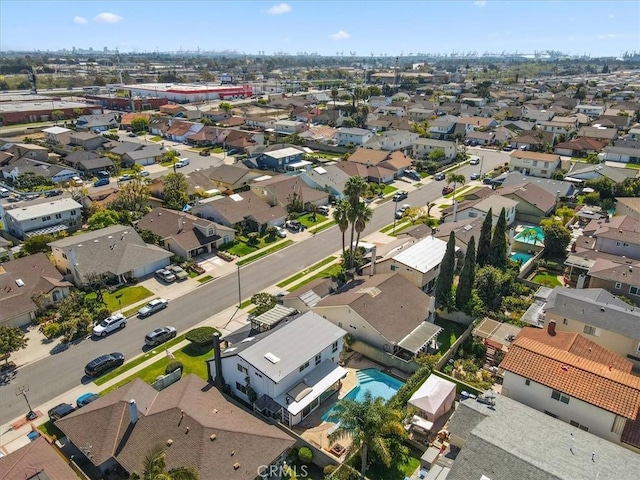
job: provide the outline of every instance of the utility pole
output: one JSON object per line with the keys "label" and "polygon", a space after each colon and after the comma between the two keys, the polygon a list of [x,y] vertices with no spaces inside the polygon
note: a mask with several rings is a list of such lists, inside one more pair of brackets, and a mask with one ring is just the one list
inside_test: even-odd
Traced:
{"label": "utility pole", "polygon": [[237,269],[238,289],[238,307],[239,309],[242,303],[241,284],[240,270],[240,266],[241,265],[237,264]]}

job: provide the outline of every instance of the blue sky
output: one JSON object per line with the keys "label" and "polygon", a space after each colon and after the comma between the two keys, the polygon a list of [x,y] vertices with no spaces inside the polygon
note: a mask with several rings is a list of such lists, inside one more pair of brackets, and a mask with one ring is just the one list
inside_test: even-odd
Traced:
{"label": "blue sky", "polygon": [[589,53],[594,56],[616,56],[625,51],[640,51],[640,1],[528,1],[464,0],[430,1],[407,0],[401,1],[368,0],[340,1],[271,1],[114,0],[108,1],[0,0],[0,50],[53,50],[71,47],[133,51],[221,50],[234,50],[249,54],[285,52],[316,52],[323,55],[356,52],[357,56],[386,54],[392,56],[420,52],[512,52],[531,53],[542,50],[557,50],[573,54]]}

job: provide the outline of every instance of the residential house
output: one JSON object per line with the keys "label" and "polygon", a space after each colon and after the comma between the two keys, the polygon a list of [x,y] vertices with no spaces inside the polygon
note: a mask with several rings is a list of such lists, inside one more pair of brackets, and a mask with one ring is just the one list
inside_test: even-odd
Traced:
{"label": "residential house", "polygon": [[458,120],[458,117],[451,115],[446,115],[437,118],[430,123],[429,128],[429,132],[432,138],[442,140],[449,139],[453,138],[454,131]]}
{"label": "residential house", "polygon": [[577,135],[579,137],[586,137],[595,139],[607,144],[611,143],[618,138],[618,132],[616,128],[595,127],[591,126],[586,126],[579,129]]}
{"label": "residential house", "polygon": [[[440,266],[446,250],[447,242],[431,236],[424,236],[418,239],[412,238],[397,244],[392,244],[387,252],[383,252],[382,258],[376,260],[375,264],[366,271],[373,269],[379,273],[398,273],[404,277],[415,287],[427,292],[432,290],[440,271]],[[460,250],[456,246],[456,251]]]}
{"label": "residential house", "polygon": [[497,178],[493,181],[498,181],[502,187],[509,187],[526,183],[532,183],[541,188],[554,195],[559,195],[560,198],[564,197],[568,198],[572,198],[577,191],[575,186],[572,182],[539,178],[526,176],[519,172],[513,171],[500,176],[500,179]]}
{"label": "residential house", "polygon": [[553,134],[555,139],[560,135],[569,136],[576,132],[578,124],[578,120],[577,117],[568,117],[557,115],[555,115],[552,120],[540,122],[538,126],[539,129]]}
{"label": "residential house", "polygon": [[159,237],[161,246],[174,254],[187,259],[193,258],[201,254],[210,253],[224,244],[233,242],[235,238],[235,230],[231,228],[206,219],[197,217],[188,213],[162,208],[155,208],[136,223],[137,231],[148,231]]}
{"label": "residential house", "polygon": [[257,159],[257,164],[262,168],[283,172],[287,170],[294,169],[303,161],[302,159],[303,151],[294,147],[285,147],[276,150],[266,151],[261,154]]}
{"label": "residential house", "polygon": [[133,164],[138,164],[143,166],[150,165],[161,161],[163,155],[166,151],[163,145],[152,144],[148,145],[144,144],[140,149],[128,152],[122,155],[123,167],[130,168]]}
{"label": "residential house", "polygon": [[535,123],[531,122],[527,122],[520,120],[516,121],[503,121],[502,126],[519,135],[523,132],[532,131]]}
{"label": "residential house", "polygon": [[394,170],[380,166],[366,165],[360,163],[347,161],[340,161],[334,165],[348,176],[353,177],[358,176],[364,178],[369,182],[389,184],[393,182],[396,177],[396,173]]}
{"label": "residential house", "polygon": [[23,239],[28,237],[46,234],[55,234],[63,231],[74,232],[81,227],[82,219],[82,206],[71,198],[63,198],[58,200],[46,201],[28,206],[5,210],[2,220],[6,231],[17,238]]}
{"label": "residential house", "polygon": [[224,164],[217,167],[213,167],[200,172],[207,176],[220,191],[233,191],[246,188],[253,181],[257,178],[261,177],[262,175],[243,166],[239,165],[228,165]]}
{"label": "residential house", "polygon": [[[250,147],[262,146],[265,142],[265,134],[261,132],[253,132],[245,130],[233,129],[228,129],[228,133],[223,140],[223,145],[227,148],[235,148],[242,152],[247,152]],[[268,146],[266,151],[269,151]]]}
{"label": "residential house", "polygon": [[457,120],[458,124],[464,125],[465,129],[465,133],[469,133],[475,130],[480,129],[487,129],[494,128],[498,126],[498,122],[493,118],[480,117],[470,116],[460,116]]}
{"label": "residential house", "polygon": [[565,176],[565,180],[583,182],[585,181],[595,179],[607,178],[615,183],[620,183],[627,179],[635,178],[637,174],[636,170],[631,169],[612,167],[607,165],[593,164],[575,163]]}
{"label": "residential house", "polygon": [[13,160],[17,160],[23,158],[44,162],[49,161],[49,153],[47,148],[39,145],[20,143],[7,143],[0,147],[0,151],[13,155]]}
{"label": "residential house", "polygon": [[604,348],[632,361],[636,368],[640,368],[640,311],[618,298],[612,293],[601,288],[572,289],[564,287],[555,287],[548,298],[543,311],[544,325],[547,329],[550,322],[555,322],[556,331],[575,333],[582,335]]}
{"label": "residential house", "polygon": [[300,178],[310,187],[328,193],[330,199],[339,200],[344,198],[344,190],[347,182],[351,177],[335,165],[329,165],[325,166],[317,167],[304,171],[300,174]]}
{"label": "residential house", "polygon": [[441,454],[435,448],[434,457],[438,459],[429,471],[430,480],[446,476],[447,480],[489,479],[494,480],[529,479],[580,480],[587,478],[608,477],[612,479],[633,478],[640,465],[640,456],[611,442],[561,421],[502,395],[488,394],[479,399],[464,397],[458,404],[448,426],[451,449],[460,449],[453,463],[446,451]]}
{"label": "residential house", "polygon": [[122,282],[147,276],[164,267],[170,263],[171,253],[155,245],[145,243],[132,226],[113,225],[108,227],[74,236],[65,238],[49,243],[52,251],[52,260],[56,267],[78,287],[83,287],[89,282],[92,276],[96,275]]}
{"label": "residential house", "polygon": [[[121,156],[128,152],[138,150],[144,147],[144,144],[139,143],[135,142],[125,141],[113,142],[105,144],[105,148],[109,150],[110,152],[115,154]],[[76,153],[75,151],[71,154]]]}
{"label": "residential house", "polygon": [[118,128],[119,124],[116,114],[110,113],[104,114],[82,115],[76,120],[76,126],[78,130],[83,131],[101,132],[113,129]]}
{"label": "residential house", "polygon": [[578,268],[586,269],[588,277],[588,285],[592,288],[602,288],[617,295],[624,296],[636,305],[640,306],[640,261],[623,257],[615,257],[599,252],[595,252],[596,258],[592,259],[593,255],[583,254],[579,256],[573,255],[568,258],[566,264],[577,264]]}
{"label": "residential house", "polygon": [[204,126],[203,124],[184,121],[172,121],[169,127],[164,136],[169,139],[176,142],[183,143],[187,142],[188,138],[193,135],[200,131]]}
{"label": "residential house", "polygon": [[510,153],[509,171],[518,171],[526,175],[547,178],[551,178],[552,174],[560,167],[560,156],[558,155],[525,151],[514,151]]}
{"label": "residential house", "polygon": [[254,480],[259,472],[283,461],[286,453],[296,442],[288,434],[256,417],[192,373],[159,392],[138,378],[127,384],[57,421],[56,425],[90,462],[104,472],[120,467],[130,474],[144,471],[145,455],[158,445],[165,446],[164,462],[169,470],[190,465],[197,471],[201,480]]}
{"label": "residential house", "polygon": [[82,150],[77,150],[66,156],[63,160],[64,162],[79,172],[84,176],[88,178],[92,177],[100,171],[111,171],[114,167],[114,163],[110,158],[100,155],[95,152]]}
{"label": "residential house", "polygon": [[554,116],[555,112],[547,110],[542,110],[525,106],[524,111],[521,118],[525,121],[529,121],[534,123],[537,125],[543,122],[551,120]]}
{"label": "residential house", "polygon": [[392,171],[395,177],[399,177],[403,175],[405,169],[409,168],[412,164],[412,159],[401,152],[397,151],[391,152],[374,149],[362,148],[358,148],[348,157],[347,162],[356,163],[370,167],[380,167]]}
{"label": "residential house", "polygon": [[406,114],[408,119],[415,122],[419,122],[428,121],[436,117],[436,112],[432,109],[417,107],[412,107],[407,109]]}
{"label": "residential house", "polygon": [[342,127],[337,130],[334,137],[337,142],[337,145],[342,146],[346,145],[363,146],[374,134],[369,130],[358,128],[350,128]]}
{"label": "residential house", "polygon": [[351,334],[354,338],[378,350],[406,360],[413,359],[417,354],[427,352],[430,347],[434,347],[440,327],[430,322],[434,308],[430,297],[414,286],[402,275],[393,272],[376,274],[371,276],[358,278],[344,285],[335,292],[316,303],[312,308],[314,312]]}
{"label": "residential house", "polygon": [[178,113],[187,109],[184,105],[169,103],[170,104],[161,105],[160,108],[160,112],[171,116],[175,116]]}
{"label": "residential house", "polygon": [[419,138],[418,134],[404,130],[390,130],[374,136],[364,143],[365,148],[370,148],[391,151],[397,151],[401,150],[409,153],[413,148],[415,140]]}
{"label": "residential house", "polygon": [[[347,374],[347,370],[339,365],[345,331],[311,311],[298,317],[283,321],[273,328],[232,344],[223,351],[219,360],[213,359],[207,361],[211,377],[224,382],[233,394],[244,401],[252,404],[255,410],[266,416],[277,418],[287,426],[295,426],[314,411],[341,386],[341,381]],[[254,400],[250,395],[250,391],[256,396]]]}
{"label": "residential house", "polygon": [[539,187],[536,183],[530,182],[509,187],[503,187],[498,191],[498,195],[508,198],[517,202],[516,213],[516,220],[531,224],[538,224],[542,219],[550,216],[554,211],[559,200],[559,196]]}
{"label": "residential house", "polygon": [[493,225],[495,225],[502,209],[504,207],[506,217],[507,225],[512,225],[516,218],[518,203],[519,202],[497,194],[476,200],[466,200],[459,203],[456,201],[455,205],[446,208],[442,210],[442,220],[446,223],[455,222],[469,219],[484,218],[491,209],[493,218]]}
{"label": "residential house", "polygon": [[0,268],[0,325],[23,327],[36,321],[36,314],[39,309],[53,305],[68,295],[73,285],[66,281],[43,252],[3,262]]}
{"label": "residential house", "polygon": [[634,140],[629,140],[625,141],[614,141],[613,144],[604,148],[604,156],[603,160],[627,163],[640,163],[640,141]]}
{"label": "residential house", "polygon": [[16,450],[0,458],[0,480],[26,479],[33,480],[71,480],[79,478],[74,470],[58,451],[56,446],[52,445],[40,434],[35,440],[28,442]]}
{"label": "residential house", "polygon": [[87,131],[80,131],[69,134],[69,143],[70,145],[82,147],[83,149],[88,151],[95,150],[102,148],[103,144],[107,143],[108,141],[104,136]]}
{"label": "residential house", "polygon": [[640,259],[640,221],[628,216],[617,216],[610,218],[606,218],[603,220],[592,220],[583,230],[583,235],[595,238],[595,243],[593,249],[603,253],[614,255],[621,257],[635,259]]}
{"label": "residential house", "polygon": [[499,142],[495,138],[495,132],[489,132],[472,130],[465,135],[466,141],[473,142],[478,145],[493,145]]}
{"label": "residential house", "polygon": [[224,143],[227,136],[230,132],[224,128],[212,126],[204,126],[199,131],[191,135],[187,138],[187,142],[194,145],[205,146],[221,145]]}
{"label": "residential house", "polygon": [[301,138],[308,142],[315,142],[323,144],[335,144],[335,135],[337,131],[336,129],[327,125],[309,125],[309,128],[305,131],[299,134]]}
{"label": "residential house", "polygon": [[605,110],[605,106],[601,105],[596,105],[580,104],[575,107],[575,113],[581,113],[586,115],[591,118],[595,118],[599,117],[604,114]]}
{"label": "residential house", "polygon": [[69,134],[74,131],[63,127],[55,126],[41,130],[45,135],[45,142],[53,144],[69,144]]}
{"label": "residential house", "polygon": [[82,201],[83,207],[89,209],[93,205],[96,207],[108,208],[109,205],[118,198],[120,190],[117,188],[109,188],[101,189],[97,191],[89,192],[83,196]]}
{"label": "residential house", "polygon": [[544,150],[545,144],[552,145],[554,141],[554,136],[552,133],[541,130],[537,130],[533,131],[522,132],[510,142],[510,145],[520,150],[524,149],[532,151],[537,151]]}
{"label": "residential house", "polygon": [[599,152],[605,145],[605,144],[596,139],[585,137],[578,137],[571,140],[556,144],[554,148],[554,152],[559,155],[575,157],[585,157],[590,154]]}
{"label": "residential house", "polygon": [[374,109],[374,113],[378,115],[384,115],[402,117],[406,116],[406,111],[404,106],[394,105],[384,105]]}
{"label": "residential house", "polygon": [[504,372],[502,394],[537,410],[611,442],[640,451],[640,420],[638,416],[640,409],[640,378],[631,374],[633,363],[579,334],[555,330],[555,322],[549,322],[545,330],[532,327],[522,329],[512,344],[500,365],[500,369]]}
{"label": "residential house", "polygon": [[232,113],[225,110],[215,109],[210,109],[202,114],[203,117],[215,123],[221,122],[227,119],[232,117]]}
{"label": "residential house", "polygon": [[285,208],[278,204],[273,206],[259,197],[253,191],[247,191],[226,196],[219,196],[202,199],[192,208],[191,213],[235,229],[235,230],[246,229],[253,231],[264,232],[270,226],[283,225],[288,214]]}
{"label": "residential house", "polygon": [[447,162],[456,158],[457,152],[456,144],[453,142],[440,140],[429,138],[417,138],[414,142],[412,155],[416,158],[427,159],[430,153],[436,150],[441,150],[445,153],[444,160]]}
{"label": "residential house", "polygon": [[303,313],[308,311],[322,299],[338,290],[340,285],[334,277],[329,278],[318,278],[313,280],[301,287],[281,297],[282,305],[287,308],[296,310]]}
{"label": "residential house", "polygon": [[64,165],[53,164],[36,160],[32,160],[24,157],[23,158],[13,161],[7,166],[0,168],[3,178],[7,179],[18,180],[21,175],[30,174],[46,178],[55,184],[65,182],[73,176],[81,174],[78,170],[73,169]]}
{"label": "residential house", "polygon": [[119,128],[122,130],[126,129],[130,130],[132,126],[133,121],[139,118],[147,120],[149,123],[153,115],[147,112],[126,112],[121,115]]}
{"label": "residential house", "polygon": [[251,183],[250,190],[262,200],[273,206],[278,205],[286,209],[287,206],[292,203],[293,195],[298,195],[303,204],[303,209],[308,210],[311,205],[319,206],[328,204],[329,196],[327,192],[309,187],[298,175],[281,175]]}
{"label": "residential house", "polygon": [[305,126],[305,122],[303,122],[292,120],[279,120],[274,122],[274,126],[275,132],[281,135],[288,136],[300,133],[304,130]]}
{"label": "residential house", "polygon": [[627,216],[637,221],[640,221],[640,197],[616,197],[616,215],[621,216]]}
{"label": "residential house", "polygon": [[274,124],[276,120],[276,117],[262,116],[249,116],[245,118],[245,126],[248,128],[253,128],[263,130],[265,130],[270,128],[274,128]]}

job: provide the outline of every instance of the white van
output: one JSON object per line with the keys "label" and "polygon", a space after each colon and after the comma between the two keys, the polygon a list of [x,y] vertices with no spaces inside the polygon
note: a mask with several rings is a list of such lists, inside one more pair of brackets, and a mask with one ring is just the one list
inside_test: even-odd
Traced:
{"label": "white van", "polygon": [[0,197],[4,198],[10,196],[10,192],[8,189],[0,187]]}
{"label": "white van", "polygon": [[176,162],[175,166],[178,168],[180,168],[186,166],[190,164],[190,160],[187,158],[181,158]]}

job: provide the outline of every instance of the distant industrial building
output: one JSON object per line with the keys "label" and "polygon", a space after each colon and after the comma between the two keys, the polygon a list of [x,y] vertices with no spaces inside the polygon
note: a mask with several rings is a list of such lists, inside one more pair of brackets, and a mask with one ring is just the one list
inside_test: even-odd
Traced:
{"label": "distant industrial building", "polygon": [[64,101],[47,99],[47,100],[24,102],[25,101],[7,102],[0,102],[0,126],[37,122],[42,122],[54,120],[52,112],[57,111],[62,112],[60,120],[75,118],[80,115],[95,114],[99,114],[103,112],[102,107],[98,105],[90,105],[86,103],[73,101]]}
{"label": "distant industrial building", "polygon": [[133,97],[139,97],[143,98],[147,97],[164,98],[179,103],[199,102],[213,100],[220,100],[251,97],[253,93],[252,87],[248,85],[233,86],[229,85],[224,86],[220,85],[202,84],[177,84],[155,83],[147,83],[149,84],[126,85],[118,88],[129,91]]}

